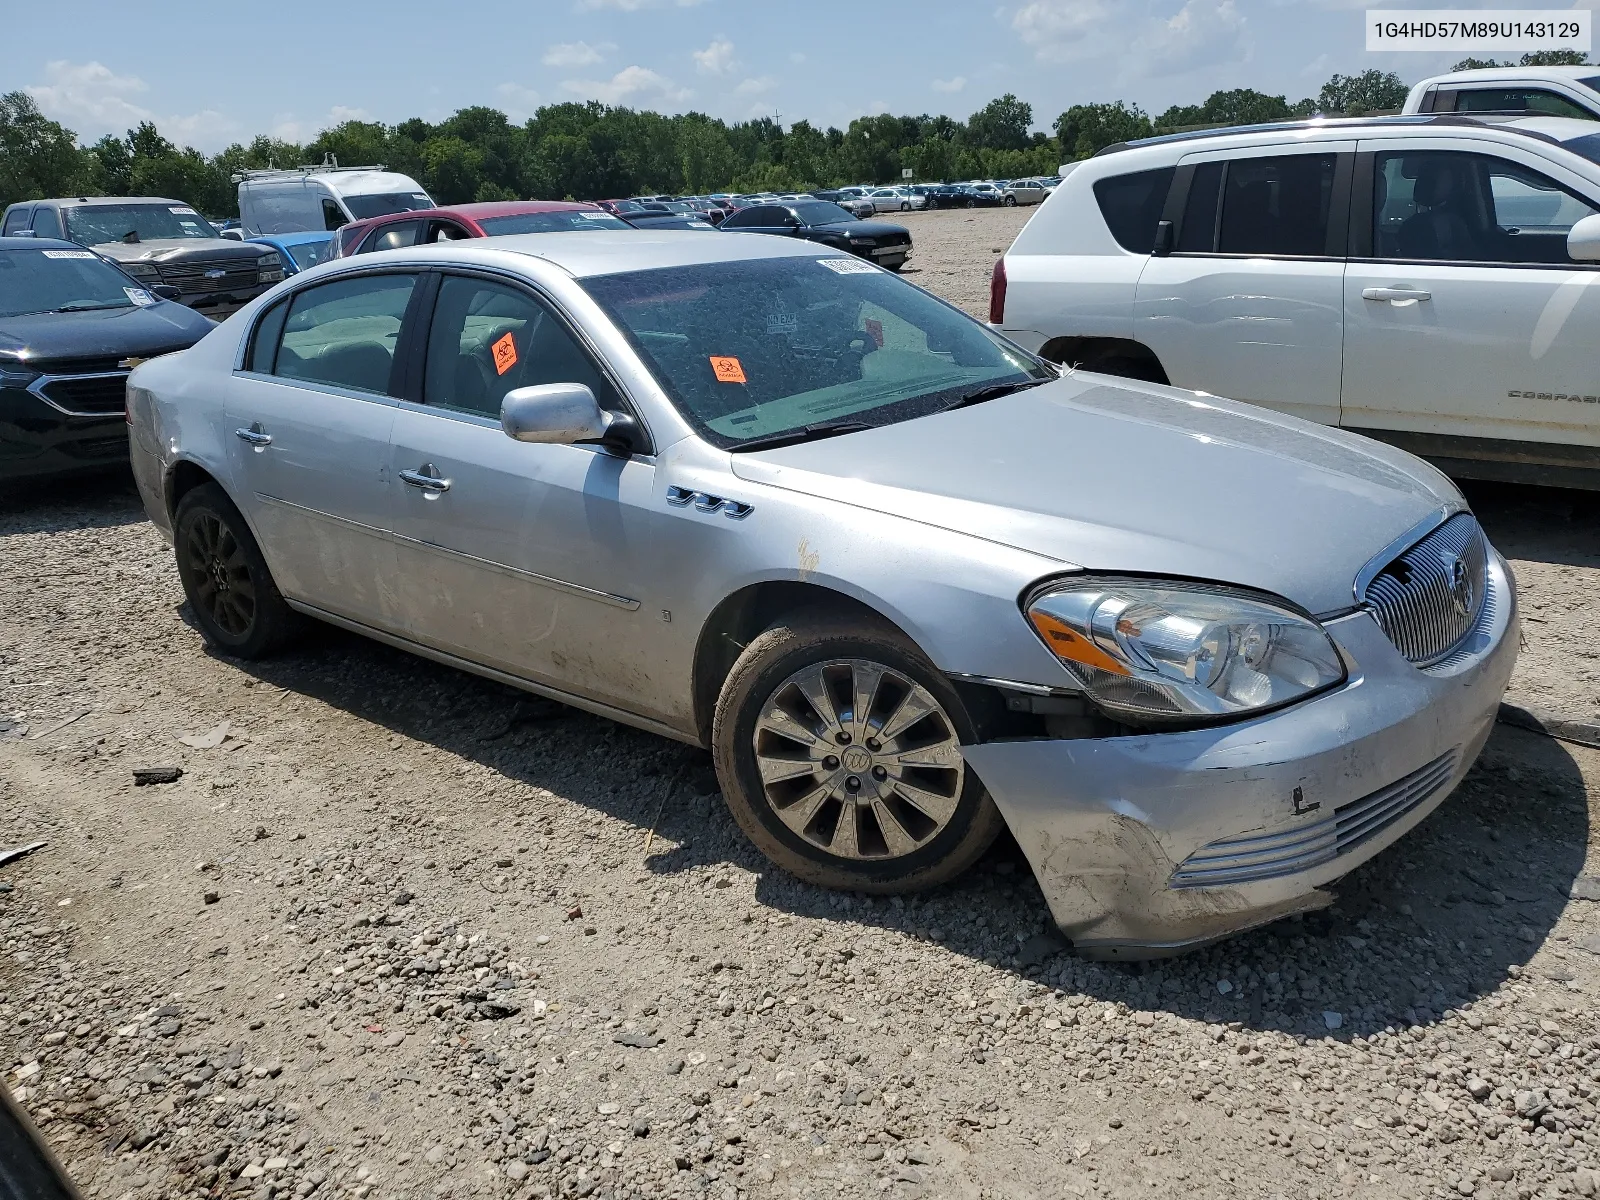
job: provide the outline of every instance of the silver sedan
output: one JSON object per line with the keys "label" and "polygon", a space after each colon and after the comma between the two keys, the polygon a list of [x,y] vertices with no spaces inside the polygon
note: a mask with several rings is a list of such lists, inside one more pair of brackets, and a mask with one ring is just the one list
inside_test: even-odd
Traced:
{"label": "silver sedan", "polygon": [[830,887],[885,893],[922,888],[959,875],[1008,827],[1032,863],[1056,922],[1083,952],[1116,957],[1168,953],[1332,901],[1331,883],[1412,829],[1454,789],[1488,737],[1517,645],[1513,580],[1450,481],[1417,459],[1360,438],[1215,397],[1051,367],[888,271],[809,242],[638,231],[511,237],[374,254],[317,268],[274,288],[189,350],[140,365],[128,384],[133,465],[150,518],[174,540],[177,567],[203,637],[220,652],[249,659],[283,648],[306,616],[712,751],[728,808],[755,845],[794,875]]}

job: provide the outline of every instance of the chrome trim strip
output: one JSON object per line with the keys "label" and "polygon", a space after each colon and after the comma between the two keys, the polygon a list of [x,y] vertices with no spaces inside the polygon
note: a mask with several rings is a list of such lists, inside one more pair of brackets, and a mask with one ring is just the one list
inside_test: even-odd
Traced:
{"label": "chrome trim strip", "polygon": [[1031,695],[1040,696],[1082,695],[1069,687],[1056,688],[1047,686],[992,677],[956,672],[946,672],[947,678],[957,682],[985,685]]}
{"label": "chrome trim strip", "polygon": [[639,600],[591,588],[479,557],[431,542],[410,537],[396,532],[389,535],[395,542],[436,553],[452,561],[465,562],[477,567],[492,570],[510,577],[579,597],[596,601],[629,611],[636,611],[640,606]]}
{"label": "chrome trim strip", "polygon": [[38,376],[27,386],[26,390],[40,400],[55,410],[67,416],[106,419],[122,415],[116,411],[106,412],[87,412],[70,410],[57,403],[44,394],[43,388],[49,384],[60,380],[121,378],[126,380],[132,371],[126,370],[119,371],[75,374],[55,374]]}
{"label": "chrome trim strip", "polygon": [[697,736],[674,726],[515,675],[476,663],[458,656],[361,623],[286,597],[286,602],[295,610],[343,629],[448,666],[551,699],[563,704],[693,746],[704,746]]}
{"label": "chrome trim strip", "polygon": [[1407,550],[1418,543],[1453,516],[1468,510],[1464,503],[1448,503],[1440,505],[1409,529],[1396,537],[1363,566],[1355,579],[1353,597],[1357,607],[1366,607],[1366,589],[1382,570]]}

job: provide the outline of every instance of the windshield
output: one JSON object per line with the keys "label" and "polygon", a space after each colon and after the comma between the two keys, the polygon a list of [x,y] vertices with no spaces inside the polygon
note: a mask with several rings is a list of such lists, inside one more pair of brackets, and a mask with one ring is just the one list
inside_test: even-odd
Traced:
{"label": "windshield", "polygon": [[626,222],[605,211],[562,211],[537,212],[479,219],[477,222],[489,236],[530,233],[537,233],[585,230],[629,229]]}
{"label": "windshield", "polygon": [[829,224],[840,222],[855,222],[857,218],[839,205],[825,201],[799,201],[788,206],[806,226]]}
{"label": "windshield", "polygon": [[656,269],[590,278],[580,282],[631,340],[664,389],[703,436],[723,448],[841,418],[881,425],[927,415],[979,388],[1001,384],[1026,385],[1054,377],[1048,369],[962,313],[899,278],[851,257],[785,257]]}
{"label": "windshield", "polygon": [[84,245],[109,243],[191,238],[219,238],[217,231],[191,207],[177,204],[145,203],[141,204],[103,204],[70,206],[65,209],[67,233],[70,239]]}
{"label": "windshield", "polygon": [[356,219],[364,219],[403,212],[434,208],[433,201],[425,192],[408,193],[379,193],[342,196],[343,202]]}
{"label": "windshield", "polygon": [[155,301],[121,272],[88,250],[48,249],[0,250],[0,318],[32,313],[130,307]]}
{"label": "windshield", "polygon": [[333,242],[331,237],[320,241],[306,242],[288,246],[287,250],[299,270],[306,270],[330,259],[333,251]]}

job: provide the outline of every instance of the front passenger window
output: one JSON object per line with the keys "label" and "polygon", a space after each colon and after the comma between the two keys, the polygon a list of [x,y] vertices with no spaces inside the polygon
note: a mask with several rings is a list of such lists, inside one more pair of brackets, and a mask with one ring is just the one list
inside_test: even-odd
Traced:
{"label": "front passenger window", "polygon": [[424,224],[420,221],[403,221],[382,227],[376,231],[362,248],[362,253],[375,252],[409,247],[417,244]]}
{"label": "front passenger window", "polygon": [[521,289],[465,276],[447,276],[440,286],[428,342],[423,401],[432,406],[499,419],[503,396],[512,389],[555,383],[580,383],[590,388],[603,408],[620,409],[620,400],[581,345],[543,303]]}
{"label": "front passenger window", "polygon": [[32,227],[37,237],[61,239],[63,235],[60,218],[55,210],[42,205],[34,211]]}
{"label": "front passenger window", "polygon": [[273,374],[283,378],[380,394],[394,394],[391,387],[398,335],[417,277],[410,274],[385,274],[335,280],[300,291],[292,298],[273,365]]}

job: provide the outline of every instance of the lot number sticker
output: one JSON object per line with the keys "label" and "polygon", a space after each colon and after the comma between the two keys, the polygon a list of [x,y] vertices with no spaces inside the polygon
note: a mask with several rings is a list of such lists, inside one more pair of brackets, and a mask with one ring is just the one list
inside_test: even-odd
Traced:
{"label": "lot number sticker", "polygon": [[502,376],[517,363],[518,357],[514,342],[513,334],[508,331],[492,344],[491,349],[497,374]]}
{"label": "lot number sticker", "polygon": [[823,258],[816,260],[824,267],[840,274],[872,273],[877,269],[874,265],[864,260],[855,258]]}
{"label": "lot number sticker", "polygon": [[42,251],[43,255],[50,259],[93,259],[97,257],[93,252],[85,250],[51,250],[47,249]]}
{"label": "lot number sticker", "polygon": [[709,361],[718,382],[743,384],[747,382],[746,377],[739,359],[731,356],[709,356]]}

